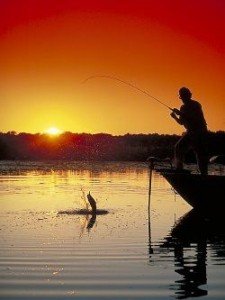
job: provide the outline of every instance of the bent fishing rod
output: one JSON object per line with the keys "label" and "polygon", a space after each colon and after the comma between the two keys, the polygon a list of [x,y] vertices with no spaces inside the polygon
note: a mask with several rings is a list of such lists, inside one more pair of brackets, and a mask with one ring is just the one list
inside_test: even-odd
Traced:
{"label": "bent fishing rod", "polygon": [[157,98],[153,96],[147,91],[142,89],[131,83],[121,79],[117,77],[106,75],[94,75],[96,76],[91,76],[87,78],[82,82],[85,83],[90,80],[97,78],[105,78],[118,81],[119,82],[129,86],[138,91],[153,99],[159,103],[160,104],[172,111],[174,110],[166,104],[162,102],[162,101]]}

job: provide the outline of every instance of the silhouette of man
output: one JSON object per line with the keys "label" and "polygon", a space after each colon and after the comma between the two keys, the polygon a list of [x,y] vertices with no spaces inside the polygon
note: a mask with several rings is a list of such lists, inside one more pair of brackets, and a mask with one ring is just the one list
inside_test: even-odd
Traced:
{"label": "silhouette of man", "polygon": [[187,87],[182,87],[179,91],[179,98],[182,100],[183,104],[180,108],[180,110],[174,108],[170,116],[175,119],[178,124],[183,125],[186,129],[186,131],[180,139],[175,146],[175,163],[176,169],[181,170],[183,169],[183,162],[185,153],[191,148],[195,152],[199,170],[202,175],[206,175],[208,172],[208,158],[206,146],[207,130],[207,126],[200,103],[196,101],[191,99],[192,95],[191,91]]}

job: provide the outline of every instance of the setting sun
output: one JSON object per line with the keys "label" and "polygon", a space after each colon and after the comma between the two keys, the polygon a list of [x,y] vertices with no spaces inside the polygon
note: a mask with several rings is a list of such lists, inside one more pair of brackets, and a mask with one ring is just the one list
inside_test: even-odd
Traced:
{"label": "setting sun", "polygon": [[51,127],[49,128],[44,132],[50,135],[54,135],[54,136],[58,135],[62,133],[62,131],[55,127]]}

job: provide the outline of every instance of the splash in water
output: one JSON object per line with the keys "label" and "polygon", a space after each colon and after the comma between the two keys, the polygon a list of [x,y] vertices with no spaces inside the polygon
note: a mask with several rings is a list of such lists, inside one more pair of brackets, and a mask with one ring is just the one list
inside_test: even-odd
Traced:
{"label": "splash in water", "polygon": [[[82,187],[81,190],[82,194],[81,198],[85,203],[86,208],[77,210],[78,209],[73,210],[69,210],[61,211],[57,212],[60,214],[66,214],[70,215],[74,214],[83,215],[102,215],[110,213],[106,210],[101,209],[97,209],[96,201],[92,196],[90,193],[90,190],[89,193],[87,195],[87,200],[86,199],[85,193]],[[91,206],[91,209],[89,209],[89,206]],[[88,200],[88,203],[87,201]]]}

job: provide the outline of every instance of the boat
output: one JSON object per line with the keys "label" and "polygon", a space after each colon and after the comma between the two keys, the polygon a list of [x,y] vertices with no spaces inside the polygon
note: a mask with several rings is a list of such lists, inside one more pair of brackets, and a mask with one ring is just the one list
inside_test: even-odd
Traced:
{"label": "boat", "polygon": [[225,176],[221,175],[210,175],[192,174],[190,171],[184,170],[179,171],[171,169],[159,169],[155,171],[157,171],[167,180],[175,191],[190,205],[196,210],[209,214],[216,214],[220,213],[224,214],[225,204]]}

